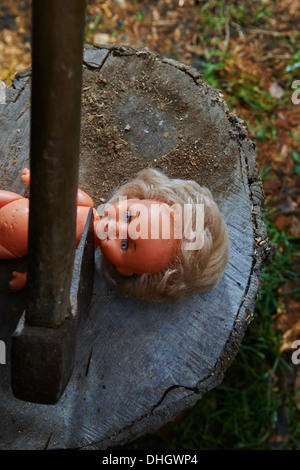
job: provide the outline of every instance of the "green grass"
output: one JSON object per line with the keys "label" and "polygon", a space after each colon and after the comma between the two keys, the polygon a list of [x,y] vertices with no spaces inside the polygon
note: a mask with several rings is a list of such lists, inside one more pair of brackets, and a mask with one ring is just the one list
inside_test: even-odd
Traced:
{"label": "green grass", "polygon": [[297,175],[300,175],[300,158],[297,152],[294,151],[293,150],[291,154],[293,159],[295,163],[295,171]]}
{"label": "green grass", "polygon": [[[292,267],[297,241],[287,236],[284,231],[278,231],[266,215],[265,222],[270,239],[277,244],[278,250],[272,264],[266,267],[263,272],[263,281],[255,311],[254,319],[249,326],[234,363],[229,368],[221,385],[207,394],[194,408],[185,414],[183,421],[174,431],[171,448],[178,449],[224,450],[250,449],[254,450],[267,449],[300,449],[299,440],[300,433],[299,412],[296,407],[294,397],[283,393],[277,382],[291,372],[291,362],[285,359],[280,352],[281,336],[274,326],[274,314],[278,306],[278,289],[287,281],[296,278]],[[275,443],[269,440],[273,435],[284,434],[278,423],[281,411],[284,410],[289,436],[281,442]],[[294,294],[299,295],[299,288]]]}
{"label": "green grass", "polygon": [[[285,91],[281,99],[271,96],[269,92],[263,89],[260,78],[243,73],[240,79],[232,79],[224,73],[227,59],[235,59],[229,48],[229,39],[239,33],[247,34],[247,30],[256,28],[269,31],[270,27],[266,20],[274,15],[275,4],[268,4],[263,0],[256,0],[252,2],[244,0],[236,4],[230,1],[222,0],[210,0],[201,4],[201,8],[196,8],[195,13],[197,17],[199,35],[198,44],[202,46],[195,50],[195,64],[202,72],[206,81],[215,88],[219,88],[226,92],[228,103],[234,113],[240,107],[247,106],[253,110],[257,118],[262,118],[262,113],[270,113],[282,104],[290,100],[292,83],[299,78],[300,62],[300,53],[299,48],[300,32],[294,32],[289,35],[288,39],[283,37],[275,41],[282,43],[286,52],[287,58],[282,60],[285,65],[285,74],[278,70],[274,69],[274,77],[283,80]],[[253,56],[259,52],[253,50]]]}
{"label": "green grass", "polygon": [[266,4],[266,2],[262,0],[254,0],[253,2],[245,1],[241,1],[234,5],[232,1],[218,0],[209,0],[209,1],[201,3],[201,7],[196,9],[199,24],[198,27],[202,33],[201,40],[204,41],[215,37],[222,38],[224,32],[228,37],[229,31],[228,27],[246,27],[253,26],[258,24],[267,17],[272,17],[273,10],[271,6]]}
{"label": "green grass", "polygon": [[[263,275],[264,282],[262,286],[257,304],[257,308],[261,310],[266,311],[270,314],[278,307],[278,289],[286,283],[290,281],[297,283],[299,277],[293,266],[296,260],[300,256],[299,247],[299,239],[291,237],[286,234],[285,230],[279,230],[269,221],[267,216],[265,216],[265,224],[267,228],[269,237],[277,246],[277,252],[271,265],[265,268]],[[296,291],[299,295],[300,288]],[[270,218],[272,211],[268,215]]]}

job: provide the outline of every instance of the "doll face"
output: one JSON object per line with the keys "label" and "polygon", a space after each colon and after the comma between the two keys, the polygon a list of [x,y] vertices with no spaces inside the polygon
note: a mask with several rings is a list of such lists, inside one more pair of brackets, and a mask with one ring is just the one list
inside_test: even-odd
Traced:
{"label": "doll face", "polygon": [[166,204],[153,200],[125,199],[111,205],[96,226],[96,232],[103,255],[106,259],[112,263],[121,274],[130,276],[135,273],[140,274],[145,273],[154,274],[163,270],[167,267],[178,245],[179,240],[174,238],[174,214],[171,208]]}

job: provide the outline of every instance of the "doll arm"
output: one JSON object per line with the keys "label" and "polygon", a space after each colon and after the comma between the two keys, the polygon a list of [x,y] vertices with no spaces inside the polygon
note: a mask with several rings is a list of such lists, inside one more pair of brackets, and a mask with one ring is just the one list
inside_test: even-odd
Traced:
{"label": "doll arm", "polygon": [[[10,203],[16,200],[23,199],[23,198],[24,197],[19,194],[10,191],[0,190],[0,208],[1,208]],[[29,183],[29,171],[28,169],[24,169],[21,177],[25,182]]]}
{"label": "doll arm", "polygon": [[86,193],[79,189],[78,188],[77,195],[77,205],[80,206],[93,207],[94,205],[93,201],[90,196]]}
{"label": "doll arm", "polygon": [[21,290],[25,288],[27,281],[27,272],[23,273],[13,271],[13,274],[12,272],[13,277],[9,283],[10,290],[13,292],[16,292]]}
{"label": "doll arm", "polygon": [[24,199],[22,195],[13,192],[2,190],[0,190],[0,208],[1,208],[10,203],[16,200],[23,199]]}

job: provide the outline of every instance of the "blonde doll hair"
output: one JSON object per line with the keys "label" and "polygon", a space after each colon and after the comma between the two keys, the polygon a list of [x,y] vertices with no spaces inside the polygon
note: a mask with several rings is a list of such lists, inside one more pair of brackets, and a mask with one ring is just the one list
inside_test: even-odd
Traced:
{"label": "blonde doll hair", "polygon": [[120,294],[149,301],[162,301],[168,298],[174,301],[189,297],[194,294],[205,294],[214,288],[222,276],[228,260],[229,244],[226,224],[221,216],[218,206],[214,201],[210,192],[207,188],[199,186],[195,181],[169,178],[165,174],[153,169],[144,169],[132,180],[120,187],[107,203],[112,204],[118,201],[120,197],[156,200],[167,203],[171,206],[175,204],[193,204],[192,216],[193,220],[191,227],[195,227],[195,208],[197,204],[204,204],[204,235],[202,248],[197,250],[186,249],[187,245],[191,241],[188,234],[183,234],[179,247],[168,268],[157,274],[149,274],[133,275],[129,277],[120,275],[112,264],[103,257],[103,267],[107,279],[116,286]]}

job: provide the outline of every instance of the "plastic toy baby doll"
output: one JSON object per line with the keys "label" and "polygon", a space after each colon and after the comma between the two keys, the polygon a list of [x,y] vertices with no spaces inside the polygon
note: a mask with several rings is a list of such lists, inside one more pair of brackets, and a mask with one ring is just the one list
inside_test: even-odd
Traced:
{"label": "plastic toy baby doll", "polygon": [[[196,293],[203,294],[213,289],[222,276],[228,260],[229,246],[227,227],[216,204],[207,188],[201,187],[194,181],[171,179],[159,171],[152,169],[145,169],[138,174],[136,178],[122,186],[109,200],[105,207],[115,207],[117,216],[113,217],[106,211],[100,221],[96,221],[95,230],[103,256],[103,268],[107,279],[117,287],[120,294],[143,299],[149,301],[161,301],[168,298],[174,301],[191,296]],[[155,215],[160,208],[162,215],[170,212],[170,235],[164,239],[161,232],[156,239],[130,237],[130,225],[136,224],[138,214],[141,224],[145,215]],[[197,232],[198,207],[203,208],[203,225],[199,224],[202,237],[200,245],[190,241]],[[186,208],[191,209],[184,224],[178,225],[178,213],[183,213]],[[140,210],[144,205],[146,208],[141,219]],[[127,224],[127,237],[124,224]],[[157,229],[156,223],[152,228]],[[131,230],[135,234],[135,230]]]}
{"label": "plastic toy baby doll", "polygon": [[[0,190],[0,259],[13,259],[26,256],[28,247],[28,232],[29,210],[29,199],[18,194],[8,191]],[[76,246],[79,242],[83,231],[90,207],[94,205],[92,199],[84,192],[78,189],[77,196],[77,214],[76,237]],[[26,273],[21,273],[13,271],[13,279],[9,282],[11,290],[15,291],[24,288],[26,284]],[[29,184],[30,180],[30,170],[24,169],[22,176],[23,181]],[[94,211],[95,220],[99,219],[98,212]]]}
{"label": "plastic toy baby doll", "polygon": [[[105,206],[103,216],[95,216],[95,246],[99,245],[103,255],[103,269],[108,280],[118,287],[120,294],[149,300],[160,301],[167,299],[176,300],[197,293],[201,294],[210,291],[221,278],[228,260],[229,244],[226,225],[209,190],[199,186],[196,182],[169,178],[157,170],[145,169],[134,179],[117,190]],[[24,213],[23,217],[28,220],[28,200],[24,201],[22,197],[13,193],[0,192],[0,198],[3,202],[0,212],[0,257],[8,252],[14,257],[23,256],[27,251],[27,228],[19,232],[18,251],[9,249],[6,240],[10,238],[7,221],[13,212],[13,204],[22,206]],[[89,209],[93,202],[87,195],[78,189],[78,199],[79,203],[77,215],[81,221],[77,223],[79,241]],[[199,205],[204,209],[201,243],[191,246],[191,240],[195,234],[197,239],[197,218]],[[191,209],[183,223],[178,214],[187,206]],[[22,178],[28,182],[29,173],[26,169]],[[170,222],[166,232],[165,221]],[[6,207],[7,213],[1,213]],[[13,281],[9,285],[14,289]],[[84,206],[84,210],[79,207]]]}

